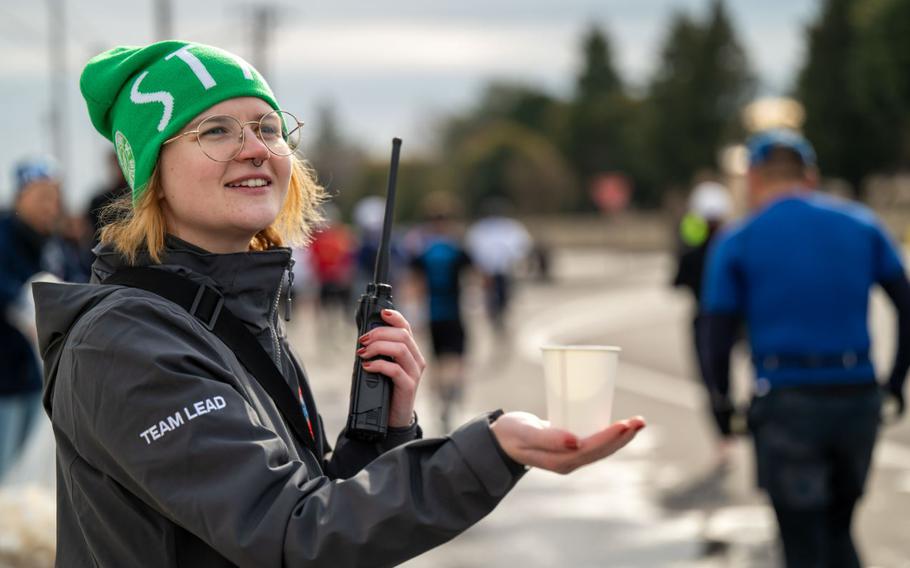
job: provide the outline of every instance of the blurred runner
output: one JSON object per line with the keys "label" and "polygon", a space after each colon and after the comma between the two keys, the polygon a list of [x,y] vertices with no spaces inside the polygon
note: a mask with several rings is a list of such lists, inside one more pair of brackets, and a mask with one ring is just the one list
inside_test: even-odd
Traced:
{"label": "blurred runner", "polygon": [[505,331],[508,306],[511,300],[513,275],[517,264],[528,256],[532,249],[532,239],[523,225],[515,219],[509,216],[510,204],[502,198],[492,198],[482,205],[484,216],[470,227],[466,233],[465,242],[467,249],[477,268],[484,276],[488,314],[495,330],[498,334]]}
{"label": "blurred runner", "polygon": [[[353,219],[358,235],[358,246],[356,256],[356,268],[354,289],[358,291],[365,290],[367,283],[372,281],[376,258],[378,252],[384,216],[385,204],[385,199],[378,196],[368,196],[358,201],[353,210]],[[393,272],[390,253],[390,277]]]}
{"label": "blurred runner", "polygon": [[749,196],[754,215],[718,238],[710,253],[703,298],[707,373],[720,430],[729,432],[732,409],[728,392],[730,350],[739,319],[747,321],[756,381],[748,421],[755,440],[759,484],[768,494],[778,519],[787,567],[861,567],[851,535],[852,516],[865,484],[880,420],[882,396],[870,356],[870,340],[867,324],[870,288],[877,283],[885,290],[897,309],[899,326],[897,353],[884,392],[904,412],[903,386],[910,361],[910,288],[899,253],[874,213],[859,205],[814,192],[818,179],[814,149],[799,133],[781,129],[758,134],[749,140]]}
{"label": "blurred runner", "polygon": [[464,388],[464,361],[466,337],[461,310],[462,275],[472,265],[472,261],[460,242],[455,217],[457,206],[452,197],[444,193],[435,193],[427,196],[423,204],[424,214],[427,220],[422,249],[412,261],[411,266],[417,277],[415,284],[418,296],[426,299],[429,313],[429,327],[436,364],[431,372],[432,382],[431,386],[441,406],[440,419],[444,433],[451,429],[454,409],[462,401]]}
{"label": "blurred runner", "polygon": [[320,331],[317,318],[319,299],[319,287],[314,268],[314,263],[310,249],[306,246],[292,246],[292,262],[291,302],[293,311],[292,318],[300,323],[297,327],[305,345],[319,348],[318,340]]}
{"label": "blurred runner", "polygon": [[[703,361],[703,335],[700,323],[702,311],[701,293],[704,268],[709,247],[725,221],[731,216],[733,209],[732,199],[727,188],[716,182],[707,181],[698,184],[693,190],[689,200],[688,210],[679,225],[679,249],[677,269],[673,282],[673,286],[687,289],[691,292],[694,302],[692,326],[693,350],[700,378],[704,381],[705,369]],[[724,467],[728,464],[730,453],[730,440],[729,433],[721,432],[721,439],[718,447],[717,466]]]}
{"label": "blurred runner", "polygon": [[[357,233],[358,241],[356,256],[356,266],[354,290],[359,292],[365,290],[367,283],[372,282],[375,265],[380,243],[385,209],[385,198],[377,196],[369,196],[358,201],[353,210],[353,218]],[[406,266],[406,258],[401,249],[398,236],[393,226],[389,251],[389,277],[394,291],[403,270]]]}
{"label": "blurred runner", "polygon": [[353,317],[351,289],[354,272],[355,241],[352,232],[341,222],[338,208],[331,204],[324,204],[324,224],[314,235],[309,247],[312,266],[318,283],[319,297],[318,314],[322,329],[326,329],[332,332],[327,337],[320,333],[320,337],[331,339],[336,337],[336,332],[343,327],[352,327]]}
{"label": "blurred runner", "polygon": [[28,336],[34,335],[34,318],[15,317],[20,305],[26,301],[25,283],[45,268],[45,246],[59,219],[61,209],[58,179],[54,163],[48,159],[31,159],[20,162],[15,169],[16,196],[13,212],[0,216],[0,361],[2,365],[0,372],[0,479],[16,460],[25,444],[39,411],[42,382],[40,368],[36,353]]}

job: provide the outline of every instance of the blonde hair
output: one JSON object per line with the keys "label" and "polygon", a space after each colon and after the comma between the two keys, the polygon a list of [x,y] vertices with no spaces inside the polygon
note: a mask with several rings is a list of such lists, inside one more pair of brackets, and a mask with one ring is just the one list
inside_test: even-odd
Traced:
{"label": "blonde hair", "polygon": [[[132,266],[140,253],[147,252],[153,262],[160,263],[167,231],[167,225],[161,205],[161,185],[159,169],[157,164],[149,179],[146,189],[134,205],[130,193],[106,206],[101,214],[103,226],[100,235],[101,244],[111,244]],[[309,239],[313,228],[321,219],[318,206],[325,200],[325,191],[318,183],[314,172],[310,166],[296,155],[292,155],[289,188],[281,209],[272,224],[258,232],[251,240],[249,246],[249,251],[260,251],[275,247],[305,244]]]}

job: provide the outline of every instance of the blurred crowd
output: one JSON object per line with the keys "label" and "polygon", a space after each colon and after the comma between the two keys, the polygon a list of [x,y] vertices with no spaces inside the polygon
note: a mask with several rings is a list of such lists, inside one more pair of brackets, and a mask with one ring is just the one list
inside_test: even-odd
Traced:
{"label": "blurred crowd", "polygon": [[[492,199],[484,205],[479,216],[468,223],[464,218],[461,203],[448,192],[430,192],[422,200],[419,222],[392,230],[389,244],[389,279],[395,293],[395,303],[430,339],[435,362],[431,372],[431,389],[440,404],[440,425],[444,432],[452,426],[453,413],[464,397],[465,352],[468,344],[462,304],[469,288],[482,298],[489,321],[500,339],[507,337],[507,319],[515,274],[546,278],[539,261],[542,254],[521,222],[514,218],[508,201],[501,198]],[[331,347],[342,336],[346,341],[357,300],[373,278],[381,237],[386,200],[378,196],[368,196],[357,202],[352,213],[353,224],[342,223],[338,209],[332,203],[324,206],[324,223],[315,233],[308,247],[295,250],[295,274],[293,294],[300,309],[310,312],[319,331],[316,339]]]}

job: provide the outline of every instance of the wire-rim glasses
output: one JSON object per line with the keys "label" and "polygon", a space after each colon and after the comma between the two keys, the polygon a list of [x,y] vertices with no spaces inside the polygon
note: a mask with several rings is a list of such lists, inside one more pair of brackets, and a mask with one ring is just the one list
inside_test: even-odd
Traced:
{"label": "wire-rim glasses", "polygon": [[218,162],[229,162],[242,152],[245,141],[246,125],[251,125],[254,133],[272,154],[283,157],[293,154],[299,145],[301,137],[301,131],[304,124],[288,111],[274,110],[262,116],[259,120],[243,122],[230,115],[215,115],[207,117],[200,121],[196,129],[179,134],[163,142],[165,145],[185,136],[195,134],[197,143],[204,154],[211,159]]}

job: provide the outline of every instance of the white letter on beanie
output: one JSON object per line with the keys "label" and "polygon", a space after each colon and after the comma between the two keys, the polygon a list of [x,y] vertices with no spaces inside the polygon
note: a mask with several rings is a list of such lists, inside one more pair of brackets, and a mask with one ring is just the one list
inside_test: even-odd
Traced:
{"label": "white letter on beanie", "polygon": [[133,85],[130,96],[131,101],[137,104],[145,104],[155,102],[161,103],[164,107],[163,115],[157,128],[159,132],[163,131],[169,122],[173,111],[174,99],[172,95],[166,91],[161,91],[150,93],[141,93],[138,89],[141,82],[148,74],[147,70],[137,78]]}
{"label": "white letter on beanie", "polygon": [[251,65],[240,57],[232,53],[228,52],[223,52],[228,56],[233,59],[242,70],[245,78],[249,80],[253,80],[253,76],[251,70]]}
{"label": "white letter on beanie", "polygon": [[216,82],[207,70],[202,62],[196,56],[188,51],[192,46],[187,45],[171,54],[165,57],[165,60],[169,60],[175,56],[179,58],[189,66],[206,90],[216,86]]}

